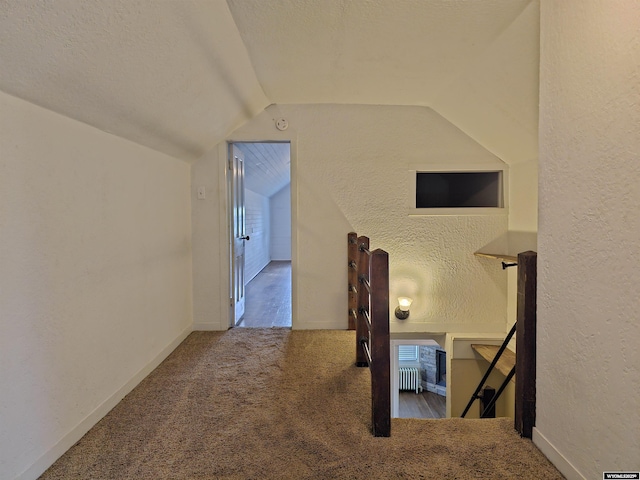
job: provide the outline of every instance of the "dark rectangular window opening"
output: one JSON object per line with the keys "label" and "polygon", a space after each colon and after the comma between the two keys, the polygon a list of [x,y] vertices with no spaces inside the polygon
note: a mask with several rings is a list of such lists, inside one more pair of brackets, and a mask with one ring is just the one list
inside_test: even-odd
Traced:
{"label": "dark rectangular window opening", "polygon": [[436,350],[436,384],[440,386],[446,386],[446,352],[441,350]]}
{"label": "dark rectangular window opening", "polygon": [[416,208],[457,208],[480,207],[500,208],[503,206],[502,199],[502,171],[491,171],[489,172],[416,172]]}

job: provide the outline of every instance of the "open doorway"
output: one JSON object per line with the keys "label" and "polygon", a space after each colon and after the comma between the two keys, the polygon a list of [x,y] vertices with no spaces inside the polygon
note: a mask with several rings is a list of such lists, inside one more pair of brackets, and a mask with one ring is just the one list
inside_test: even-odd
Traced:
{"label": "open doorway", "polygon": [[391,340],[392,399],[392,418],[446,418],[446,353],[435,340],[424,340]]}
{"label": "open doorway", "polygon": [[231,196],[233,206],[231,210],[232,252],[231,282],[235,306],[233,324],[237,327],[291,327],[292,320],[291,295],[291,197],[290,144],[286,142],[235,142],[230,144]]}

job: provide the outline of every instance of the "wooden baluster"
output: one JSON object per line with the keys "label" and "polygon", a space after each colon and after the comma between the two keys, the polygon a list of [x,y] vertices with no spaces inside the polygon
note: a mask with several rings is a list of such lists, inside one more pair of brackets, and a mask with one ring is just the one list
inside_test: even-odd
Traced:
{"label": "wooden baluster", "polygon": [[[366,289],[358,282],[357,308],[358,314],[356,324],[356,365],[360,367],[368,366],[368,362],[360,341],[369,338],[369,333],[365,318],[361,311],[361,308],[368,308],[369,304],[369,295]],[[357,258],[357,275],[358,281],[364,275],[368,276],[369,272],[369,255],[368,251],[369,245],[369,237],[362,236],[357,239],[358,260]],[[368,250],[364,252],[360,247],[362,246]]]}
{"label": "wooden baluster", "polygon": [[348,234],[348,330],[356,330],[356,318],[353,314],[353,312],[357,312],[357,286],[358,282],[357,277],[357,256],[358,252],[357,239],[357,234],[353,232]]}

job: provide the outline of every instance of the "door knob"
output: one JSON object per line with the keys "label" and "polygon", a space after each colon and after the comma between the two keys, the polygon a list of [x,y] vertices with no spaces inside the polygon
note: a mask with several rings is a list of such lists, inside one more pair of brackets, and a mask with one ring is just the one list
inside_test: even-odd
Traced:
{"label": "door knob", "polygon": [[247,241],[250,240],[250,236],[247,235],[247,236],[240,237],[240,239],[247,240]]}

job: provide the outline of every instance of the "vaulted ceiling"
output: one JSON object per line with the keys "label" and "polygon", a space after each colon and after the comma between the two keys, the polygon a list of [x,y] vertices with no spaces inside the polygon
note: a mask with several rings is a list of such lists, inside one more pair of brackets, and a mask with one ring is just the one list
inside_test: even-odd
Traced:
{"label": "vaulted ceiling", "polygon": [[59,0],[52,2],[0,1],[0,90],[186,161],[195,160],[270,104],[323,103],[394,105],[417,105],[431,108],[509,164],[537,158],[537,126],[539,19],[538,0],[128,0]]}

